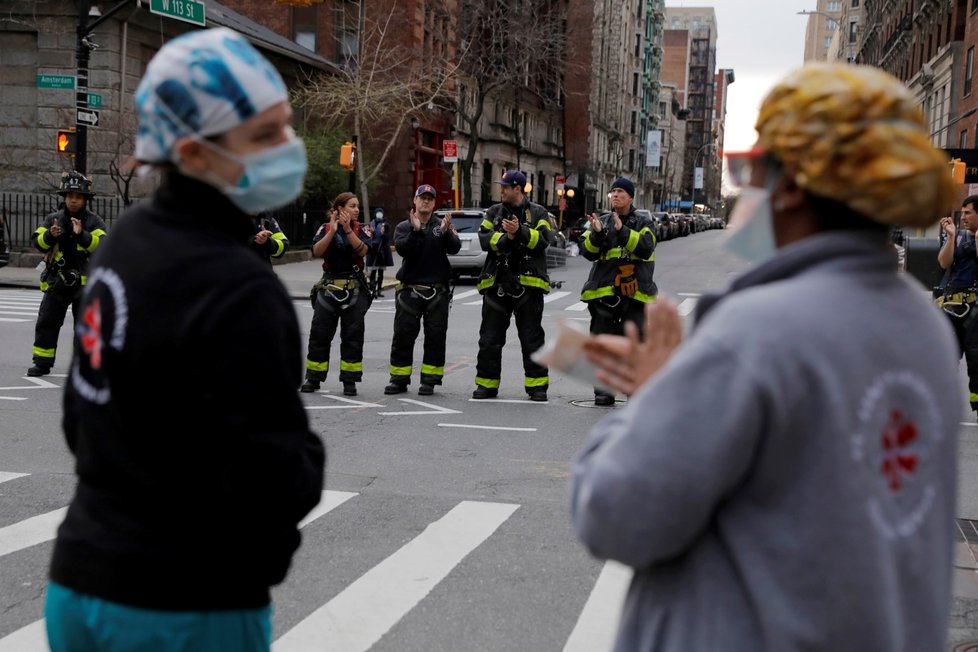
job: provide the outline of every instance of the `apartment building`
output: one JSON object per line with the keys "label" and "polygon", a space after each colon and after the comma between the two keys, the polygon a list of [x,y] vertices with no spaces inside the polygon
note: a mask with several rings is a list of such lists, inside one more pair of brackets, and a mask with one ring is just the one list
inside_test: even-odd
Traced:
{"label": "apartment building", "polygon": [[818,0],[816,9],[809,12],[805,39],[804,62],[829,60],[833,37],[839,32],[843,1],[848,3],[852,0]]}

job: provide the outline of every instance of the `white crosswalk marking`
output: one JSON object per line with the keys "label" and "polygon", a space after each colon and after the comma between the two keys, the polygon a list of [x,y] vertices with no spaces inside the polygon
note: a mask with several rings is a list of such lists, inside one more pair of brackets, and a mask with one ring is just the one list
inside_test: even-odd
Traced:
{"label": "white crosswalk marking", "polygon": [[461,292],[457,292],[453,294],[453,300],[457,300],[469,297],[474,295],[478,293],[478,289],[471,289],[473,290],[468,290]]}
{"label": "white crosswalk marking", "polygon": [[485,540],[518,509],[519,505],[465,501],[460,503],[441,519],[429,525],[425,531],[376,566],[281,637],[273,646],[274,652],[309,652],[329,649],[357,652],[368,650],[408,612],[415,606],[473,550]]}
{"label": "white crosswalk marking", "polygon": [[7,472],[0,472],[0,483],[1,483],[18,478],[27,476],[30,474]]}
{"label": "white crosswalk marking", "polygon": [[583,311],[587,310],[587,303],[579,301],[565,308],[565,310],[570,311]]}
{"label": "white crosswalk marking", "polygon": [[562,652],[604,652],[612,649],[622,606],[633,571],[628,567],[616,562],[610,561],[605,563],[581,614]]}
{"label": "white crosswalk marking", "polygon": [[[12,633],[0,640],[0,652],[45,652],[50,649],[47,643],[45,619],[40,619]],[[319,504],[300,523],[298,527],[302,528],[359,494],[348,492],[327,490],[322,492],[322,498]],[[3,534],[5,528],[0,533],[0,555],[4,554],[3,549]],[[0,483],[4,480],[0,472]],[[8,474],[15,476],[20,476],[25,474]],[[64,508],[58,512],[64,512],[68,508]]]}
{"label": "white crosswalk marking", "polygon": [[18,522],[0,529],[0,557],[53,539],[56,535],[57,528],[64,518],[68,508],[65,507]]}
{"label": "white crosswalk marking", "polygon": [[571,293],[567,291],[557,291],[549,294],[544,297],[544,302],[545,304],[553,302],[562,298],[569,295]]}
{"label": "white crosswalk marking", "polygon": [[0,318],[0,322],[11,323],[22,323],[31,321],[31,319],[27,319],[5,318]]}
{"label": "white crosswalk marking", "polygon": [[680,315],[683,316],[689,315],[695,308],[697,303],[697,299],[693,298],[686,298],[679,304],[677,310]]}

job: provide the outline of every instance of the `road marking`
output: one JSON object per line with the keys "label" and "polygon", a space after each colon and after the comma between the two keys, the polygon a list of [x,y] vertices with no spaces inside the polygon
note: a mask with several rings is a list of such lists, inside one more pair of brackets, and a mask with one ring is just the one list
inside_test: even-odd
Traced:
{"label": "road marking", "polygon": [[21,473],[7,472],[0,472],[0,483],[27,476],[30,474]]}
{"label": "road marking", "polygon": [[557,291],[549,294],[545,296],[543,300],[545,304],[550,303],[571,294],[570,292],[566,291]]}
{"label": "road marking", "polygon": [[478,301],[467,302],[461,305],[468,305],[466,306],[477,305],[481,305],[483,301],[482,301],[481,297]]}
{"label": "road marking", "polygon": [[305,406],[307,410],[349,409],[365,407],[385,407],[384,405],[375,403],[370,403],[344,397],[331,395],[325,392],[320,392],[320,396],[344,404],[338,405],[314,406]]}
{"label": "road marking", "polygon": [[691,298],[686,298],[678,305],[677,310],[680,316],[684,316],[689,315],[695,308],[697,304],[697,299]]}
{"label": "road marking", "polygon": [[587,310],[588,307],[586,302],[579,301],[565,308],[565,310],[570,311],[582,311]]}
{"label": "road marking", "polygon": [[22,401],[27,400],[27,397],[16,397],[0,396],[0,400]]}
{"label": "road marking", "polygon": [[[46,635],[46,621],[42,618],[12,633],[0,640],[0,652],[48,652],[49,648]],[[357,493],[327,490],[322,492],[322,497],[320,503],[298,524],[300,529],[331,511],[357,495]],[[0,483],[3,479],[4,473],[0,472]],[[16,476],[27,474],[5,474]]]}
{"label": "road marking", "polygon": [[439,423],[439,427],[453,428],[476,429],[502,431],[531,432],[536,432],[537,428],[523,427],[514,427],[494,426],[467,424]]}
{"label": "road marking", "polygon": [[619,619],[622,607],[632,575],[632,569],[613,560],[605,563],[592,591],[562,652],[591,652],[609,650],[613,648]]}
{"label": "road marking", "polygon": [[689,297],[699,297],[703,295],[700,293],[683,293],[679,292],[681,293],[676,293],[675,292],[676,296]]}
{"label": "road marking", "polygon": [[450,414],[458,414],[460,411],[429,403],[418,400],[401,398],[399,401],[425,407],[428,410],[401,411],[385,412],[378,412],[379,415],[397,416],[410,415]]}
{"label": "road marking", "polygon": [[472,296],[478,293],[477,289],[470,290],[464,291],[460,293],[455,293],[453,296],[453,300],[457,300]]}
{"label": "road marking", "polygon": [[67,507],[59,509],[26,519],[0,529],[0,557],[51,540],[56,536],[57,528],[63,520],[67,511]]}
{"label": "road marking", "polygon": [[436,587],[460,562],[498,529],[520,506],[511,504],[463,501],[396,552],[382,561],[350,585],[334,598],[305,618],[273,644],[273,652],[309,652],[329,649],[347,652],[362,652],[368,650]]}
{"label": "road marking", "polygon": [[30,386],[20,386],[0,387],[0,391],[22,390],[33,389],[46,389],[55,388],[60,389],[60,386],[38,377],[31,377],[25,376],[21,379],[33,384]]}
{"label": "road marking", "polygon": [[22,319],[4,318],[0,318],[0,322],[11,323],[23,323],[33,321],[30,319]]}
{"label": "road marking", "polygon": [[501,399],[497,398],[491,399],[479,399],[469,398],[468,402],[487,403],[505,403],[525,405],[545,405],[549,404],[549,401],[532,401],[528,399]]}

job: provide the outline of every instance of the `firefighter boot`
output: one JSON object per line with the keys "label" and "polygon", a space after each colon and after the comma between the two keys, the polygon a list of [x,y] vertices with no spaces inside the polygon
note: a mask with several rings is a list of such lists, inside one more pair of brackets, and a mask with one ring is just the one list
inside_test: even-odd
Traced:
{"label": "firefighter boot", "polygon": [[318,391],[320,387],[320,381],[316,380],[306,377],[305,381],[300,388],[300,392],[305,393],[312,393]]}

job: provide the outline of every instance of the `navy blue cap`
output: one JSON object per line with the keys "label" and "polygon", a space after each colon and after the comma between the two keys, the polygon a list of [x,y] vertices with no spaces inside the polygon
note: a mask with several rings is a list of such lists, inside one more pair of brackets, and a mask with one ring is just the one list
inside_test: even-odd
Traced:
{"label": "navy blue cap", "polygon": [[630,180],[624,177],[620,177],[614,181],[611,187],[612,190],[616,189],[623,189],[630,197],[634,198],[635,194],[635,190],[634,183]]}
{"label": "navy blue cap", "polygon": [[419,197],[423,194],[429,194],[433,197],[437,197],[437,193],[435,189],[432,185],[428,184],[422,184],[416,189],[415,197]]}
{"label": "navy blue cap", "polygon": [[521,188],[524,188],[527,182],[526,176],[521,172],[517,170],[509,170],[504,174],[502,178],[494,181],[497,184],[509,186],[517,186]]}

